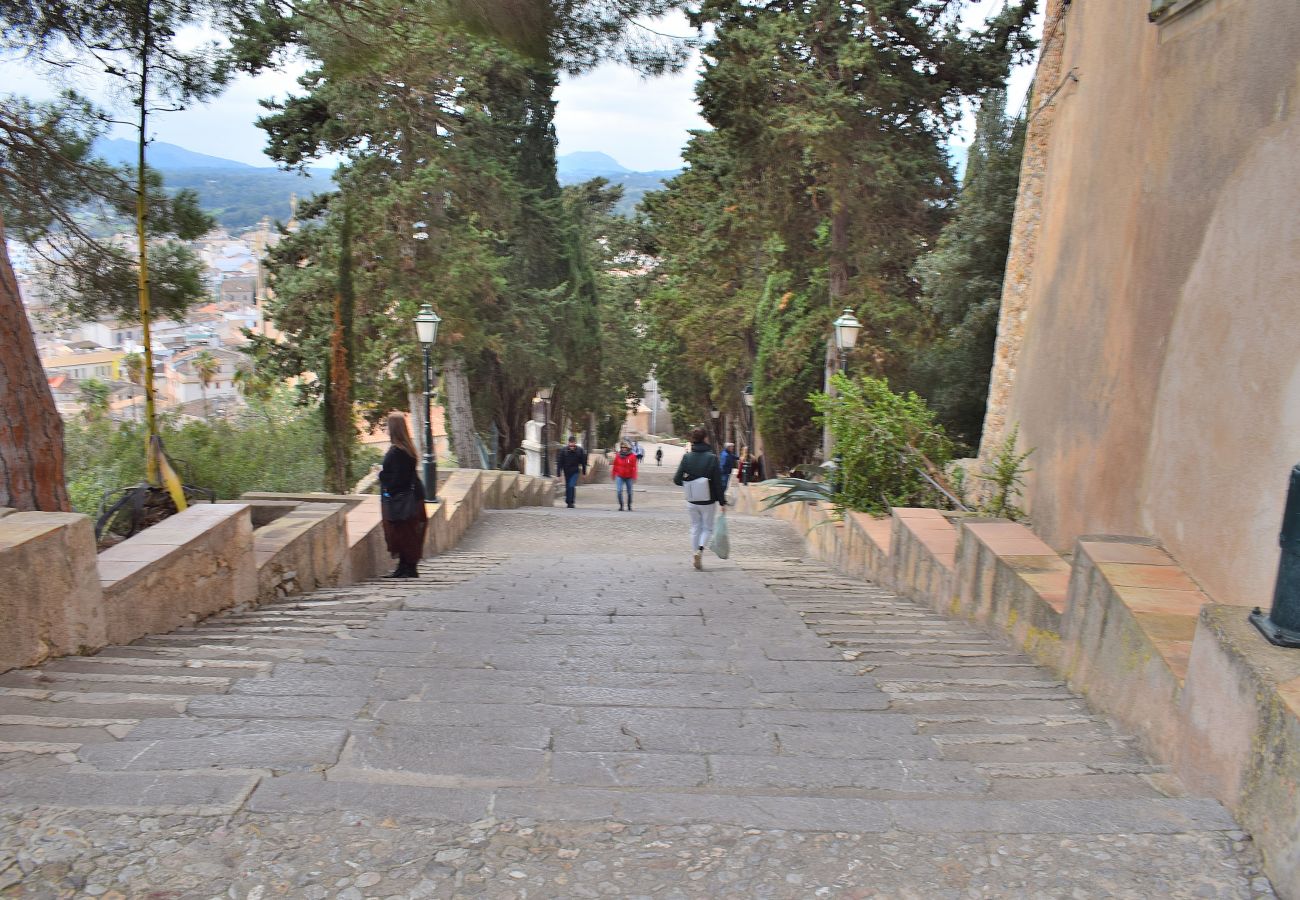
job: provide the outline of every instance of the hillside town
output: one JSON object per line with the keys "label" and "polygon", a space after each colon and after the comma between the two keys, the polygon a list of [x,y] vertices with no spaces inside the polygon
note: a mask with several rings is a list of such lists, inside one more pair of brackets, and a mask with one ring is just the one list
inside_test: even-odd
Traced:
{"label": "hillside town", "polygon": [[[256,228],[232,235],[220,227],[191,246],[205,266],[203,276],[209,299],[190,308],[182,321],[160,319],[152,324],[154,383],[158,410],[178,417],[208,420],[228,417],[246,403],[236,373],[251,371],[252,362],[242,350],[250,341],[246,334],[276,335],[263,313],[268,290],[264,264],[265,251],[276,244],[281,236],[270,220],[263,220]],[[144,393],[140,372],[133,370],[133,357],[144,353],[140,323],[111,317],[82,323],[62,320],[54,302],[49,274],[38,251],[15,244],[9,247],[20,292],[57,408],[64,418],[83,414],[96,384],[107,386],[107,414],[113,421],[138,421],[143,417]],[[293,219],[286,228],[297,229]]]}

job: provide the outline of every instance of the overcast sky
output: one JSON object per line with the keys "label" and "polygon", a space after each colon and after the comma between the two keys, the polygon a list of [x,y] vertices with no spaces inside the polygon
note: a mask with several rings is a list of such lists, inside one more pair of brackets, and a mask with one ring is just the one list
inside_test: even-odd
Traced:
{"label": "overcast sky", "polygon": [[[579,78],[564,78],[557,92],[556,126],[561,154],[577,151],[599,151],[609,154],[627,168],[639,171],[674,169],[681,165],[680,154],[690,129],[705,128],[692,92],[699,64],[697,59],[682,73],[645,80],[628,69],[607,65]],[[263,111],[257,101],[270,97],[282,98],[296,89],[297,70],[237,79],[219,98],[183,111],[153,116],[150,137],[195,151],[260,166],[274,165],[262,152],[265,134],[252,123]],[[14,61],[0,62],[0,91],[18,93],[42,100],[53,96],[58,88],[30,67]],[[1013,76],[1011,109],[1016,109],[1032,73],[1027,66]],[[655,29],[680,36],[690,33],[683,16],[679,15],[655,24]],[[972,14],[979,15],[1001,0],[980,0]],[[77,87],[93,97],[99,93],[84,84]]]}

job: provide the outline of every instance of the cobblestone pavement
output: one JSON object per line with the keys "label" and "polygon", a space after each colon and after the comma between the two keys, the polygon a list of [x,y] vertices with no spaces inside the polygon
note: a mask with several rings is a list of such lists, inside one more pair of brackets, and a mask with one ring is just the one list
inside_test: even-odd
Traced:
{"label": "cobblestone pavement", "polygon": [[1250,842],[1216,802],[1193,796],[1044,671],[991,636],[799,557],[799,537],[777,520],[734,516],[732,559],[690,568],[685,513],[667,471],[646,472],[632,513],[617,512],[612,485],[580,487],[577,507],[488,512],[455,552],[424,562],[419,581],[349,586],[258,609],[237,610],[172,634],[0,676],[0,894],[25,897],[269,898],[632,897],[697,898],[1272,897]]}

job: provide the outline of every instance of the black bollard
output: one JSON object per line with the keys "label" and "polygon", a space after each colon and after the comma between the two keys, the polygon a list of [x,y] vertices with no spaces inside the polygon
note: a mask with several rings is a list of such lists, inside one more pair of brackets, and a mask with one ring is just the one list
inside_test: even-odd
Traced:
{"label": "black bollard", "polygon": [[1266,618],[1258,607],[1248,617],[1272,644],[1285,647],[1300,648],[1300,463],[1292,469],[1280,537],[1281,555],[1271,613]]}

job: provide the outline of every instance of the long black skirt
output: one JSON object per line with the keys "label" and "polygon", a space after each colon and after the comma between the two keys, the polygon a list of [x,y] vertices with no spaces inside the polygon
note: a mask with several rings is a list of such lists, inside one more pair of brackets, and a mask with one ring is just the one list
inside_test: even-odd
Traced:
{"label": "long black skirt", "polygon": [[423,504],[420,504],[418,517],[402,521],[383,521],[383,528],[388,552],[406,566],[415,566],[422,559],[427,521],[427,516]]}

